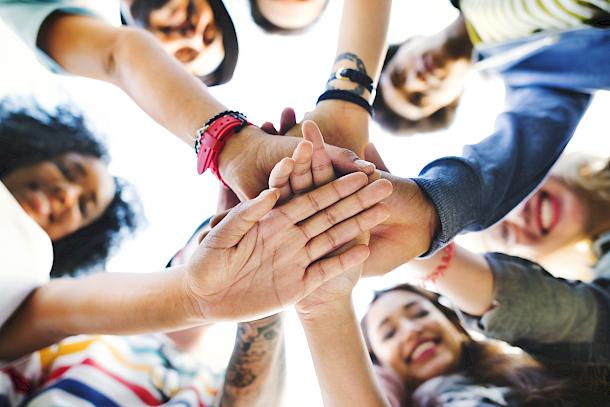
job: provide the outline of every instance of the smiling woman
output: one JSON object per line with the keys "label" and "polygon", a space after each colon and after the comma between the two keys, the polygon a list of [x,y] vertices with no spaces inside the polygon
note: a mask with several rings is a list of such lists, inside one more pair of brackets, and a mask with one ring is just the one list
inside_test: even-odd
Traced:
{"label": "smiling woman", "polygon": [[457,314],[439,302],[437,294],[410,285],[404,284],[377,293],[361,324],[368,350],[388,399],[393,401],[392,407],[408,406],[450,406],[467,405],[504,406],[573,406],[568,396],[569,383],[556,377],[526,354],[509,352],[499,342],[474,340],[461,324]]}
{"label": "smiling woman", "polygon": [[37,107],[26,110],[9,110],[7,101],[0,104],[1,119],[0,124],[0,179],[27,215],[35,221],[49,236],[53,243],[54,257],[52,276],[71,275],[90,267],[102,264],[123,235],[125,230],[134,230],[136,215],[132,206],[134,195],[124,193],[125,183],[109,174],[107,167],[108,158],[104,147],[85,126],[84,118],[65,107],[61,107],[51,114]]}

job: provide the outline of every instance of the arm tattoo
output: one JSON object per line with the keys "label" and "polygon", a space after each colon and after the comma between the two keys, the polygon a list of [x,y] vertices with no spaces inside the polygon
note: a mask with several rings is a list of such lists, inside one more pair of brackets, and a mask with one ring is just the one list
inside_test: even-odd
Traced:
{"label": "arm tattoo", "polygon": [[[339,54],[335,60],[335,66],[341,61],[348,61],[354,64],[356,70],[364,74],[368,75],[364,62],[354,53],[347,52],[345,53]],[[353,89],[347,90],[360,96],[364,95],[366,88],[359,84],[354,84],[357,86]],[[334,77],[331,77],[327,83],[327,90],[333,90],[340,89],[330,84]]]}
{"label": "arm tattoo", "polygon": [[254,323],[240,323],[237,330],[235,346],[226,372],[223,393],[222,405],[236,406],[242,403],[246,405],[258,405],[257,400],[274,400],[282,390],[285,373],[285,363],[283,334],[281,317],[273,317],[272,320],[261,325]]}

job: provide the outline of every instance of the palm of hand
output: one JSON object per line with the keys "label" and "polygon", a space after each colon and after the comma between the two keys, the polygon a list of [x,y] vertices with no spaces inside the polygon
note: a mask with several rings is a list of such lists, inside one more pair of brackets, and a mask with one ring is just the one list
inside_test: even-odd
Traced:
{"label": "palm of hand", "polygon": [[232,319],[238,317],[243,319],[254,318],[276,312],[305,295],[309,288],[305,272],[311,260],[305,246],[307,238],[298,226],[294,225],[279,211],[273,211],[267,215],[244,236],[237,246],[227,248],[219,236],[209,236],[203,242],[197,255],[212,260],[210,269],[215,271],[199,275],[192,281],[191,286],[197,298],[201,299],[203,308],[213,310],[213,318]]}

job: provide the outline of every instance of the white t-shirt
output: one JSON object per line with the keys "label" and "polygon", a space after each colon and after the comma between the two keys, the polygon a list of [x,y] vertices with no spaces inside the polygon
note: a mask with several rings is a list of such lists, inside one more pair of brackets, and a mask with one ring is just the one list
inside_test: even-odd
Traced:
{"label": "white t-shirt", "polygon": [[37,287],[48,281],[53,261],[53,251],[51,241],[47,234],[27,215],[5,186],[0,181],[0,328],[28,295]]}

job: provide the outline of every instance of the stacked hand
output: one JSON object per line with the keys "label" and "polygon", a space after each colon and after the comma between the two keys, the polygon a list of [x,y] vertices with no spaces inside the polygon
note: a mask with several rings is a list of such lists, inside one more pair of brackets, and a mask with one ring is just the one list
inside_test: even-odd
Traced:
{"label": "stacked hand", "polygon": [[[262,192],[257,198],[243,202],[236,207],[209,232],[189,261],[186,285],[198,315],[208,320],[231,319],[252,319],[271,314],[301,299],[345,271],[361,264],[369,254],[366,246],[355,246],[344,252],[325,257],[362,233],[381,223],[387,216],[386,208],[377,204],[391,193],[391,183],[382,180],[369,184],[366,174],[358,172],[337,179],[274,208],[280,199],[287,197],[287,188],[275,188]],[[303,160],[314,156],[314,145],[304,140],[294,152],[295,158],[282,159],[273,170],[273,179],[283,179],[298,188],[307,184],[307,175],[297,170],[305,167]],[[315,165],[310,177],[323,183],[329,181],[332,167]],[[297,173],[292,176],[284,175],[296,169]],[[279,139],[290,140],[286,136]]]}

